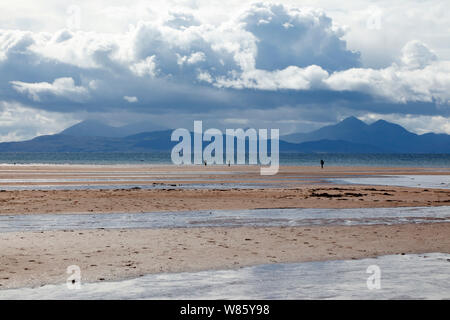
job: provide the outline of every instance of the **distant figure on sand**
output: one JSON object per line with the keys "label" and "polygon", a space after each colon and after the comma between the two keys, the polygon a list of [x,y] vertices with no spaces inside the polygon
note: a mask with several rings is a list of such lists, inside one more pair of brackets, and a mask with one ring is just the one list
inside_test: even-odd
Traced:
{"label": "distant figure on sand", "polygon": [[322,170],[324,166],[324,160],[320,160],[320,163]]}

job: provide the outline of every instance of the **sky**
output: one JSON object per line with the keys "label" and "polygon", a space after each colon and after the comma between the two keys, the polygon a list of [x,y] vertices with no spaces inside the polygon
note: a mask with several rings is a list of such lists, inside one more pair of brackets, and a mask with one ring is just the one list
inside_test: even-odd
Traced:
{"label": "sky", "polygon": [[39,135],[56,133],[84,119],[98,119],[115,126],[145,121],[169,128],[192,128],[194,120],[202,120],[205,126],[222,129],[239,127],[279,128],[281,134],[309,131],[353,115],[369,123],[381,119],[397,123],[418,134],[429,132],[450,133],[450,2],[445,0],[350,1],[310,0],[253,2],[249,1],[186,0],[148,1],[85,0],[73,2],[46,0],[37,1],[0,1],[0,142],[29,139]]}

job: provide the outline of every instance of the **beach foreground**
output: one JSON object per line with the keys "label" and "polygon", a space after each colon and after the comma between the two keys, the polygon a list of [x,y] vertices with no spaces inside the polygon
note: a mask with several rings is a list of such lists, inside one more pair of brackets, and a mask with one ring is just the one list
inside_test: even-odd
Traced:
{"label": "beach foreground", "polygon": [[262,264],[272,263],[356,259],[392,254],[433,252],[450,253],[450,223],[436,223],[432,224],[414,224],[396,225],[312,227],[228,228],[122,229],[56,231],[5,233],[0,234],[2,246],[0,288],[6,288],[38,286],[51,283],[65,283],[67,278],[66,268],[71,265],[78,265],[81,270],[82,281],[89,282],[134,278],[150,273],[195,271],[215,269],[227,269]]}
{"label": "beach foreground", "polygon": [[[175,212],[207,210],[235,210],[235,214],[244,209],[307,208],[334,208],[417,207],[446,206],[450,205],[449,171],[445,169],[421,168],[330,167],[324,169],[308,167],[282,167],[276,176],[260,176],[258,167],[193,166],[187,167],[153,166],[1,166],[0,171],[0,215],[25,218],[37,214],[92,213],[136,213]],[[0,232],[0,289],[41,286],[47,284],[66,283],[68,266],[80,266],[82,282],[97,282],[140,277],[147,274],[229,269],[265,264],[354,259],[394,254],[437,252],[450,254],[450,225],[445,218],[435,218],[432,223],[415,223],[405,222],[389,225],[351,225],[278,226],[256,227],[250,225],[203,227],[164,227],[148,229],[113,228],[50,230],[7,232]],[[388,185],[349,184],[341,179],[356,178],[387,177]],[[414,187],[395,185],[394,177],[406,177],[415,183]],[[443,186],[439,188],[422,185],[421,177],[432,177],[432,186]]]}

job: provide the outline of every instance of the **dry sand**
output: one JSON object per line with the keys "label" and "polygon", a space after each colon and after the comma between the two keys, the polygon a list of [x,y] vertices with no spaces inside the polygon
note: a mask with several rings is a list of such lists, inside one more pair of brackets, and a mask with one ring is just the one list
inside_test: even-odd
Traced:
{"label": "dry sand", "polygon": [[81,213],[94,212],[98,213],[119,212],[136,212],[175,211],[237,209],[278,208],[353,208],[376,207],[423,206],[435,206],[450,205],[450,190],[411,188],[375,186],[316,186],[307,185],[291,189],[209,190],[83,190],[70,191],[66,190],[50,191],[12,191],[0,192],[0,214],[72,213]]}

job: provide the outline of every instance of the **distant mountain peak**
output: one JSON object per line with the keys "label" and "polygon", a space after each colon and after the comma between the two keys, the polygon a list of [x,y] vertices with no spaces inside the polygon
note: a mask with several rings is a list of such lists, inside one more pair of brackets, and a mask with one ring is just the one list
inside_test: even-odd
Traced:
{"label": "distant mountain peak", "polygon": [[371,124],[372,125],[395,125],[395,124],[382,119],[380,119],[376,121]]}
{"label": "distant mountain peak", "polygon": [[74,136],[82,137],[91,136],[105,136],[105,132],[109,136],[115,132],[116,128],[110,126],[98,120],[91,119],[87,119],[76,124],[62,131],[60,134]]}
{"label": "distant mountain peak", "polygon": [[368,126],[375,129],[387,130],[394,131],[404,134],[409,134],[416,135],[410,132],[400,125],[386,121],[387,120],[380,119],[373,123]]}
{"label": "distant mountain peak", "polygon": [[103,124],[105,123],[99,120],[93,119],[86,119],[84,120],[83,120],[77,123],[78,124],[96,124],[100,123]]}
{"label": "distant mountain peak", "polygon": [[353,116],[351,116],[346,118],[337,124],[345,124],[362,125],[366,125],[366,123],[359,119]]}
{"label": "distant mountain peak", "polygon": [[68,128],[66,130],[70,128],[86,126],[91,125],[105,125],[104,123],[98,120],[91,119],[88,119],[80,121],[79,122]]}
{"label": "distant mountain peak", "polygon": [[350,116],[346,118],[341,121],[341,122],[348,121],[355,121],[360,122],[362,121],[358,119],[358,118],[354,116]]}
{"label": "distant mountain peak", "polygon": [[90,137],[88,136],[105,137],[113,138],[124,137],[143,132],[149,132],[165,130],[166,128],[148,121],[143,121],[130,124],[119,127],[111,126],[105,123],[100,120],[90,119],[86,119],[60,132],[63,135],[67,135],[79,137]]}

